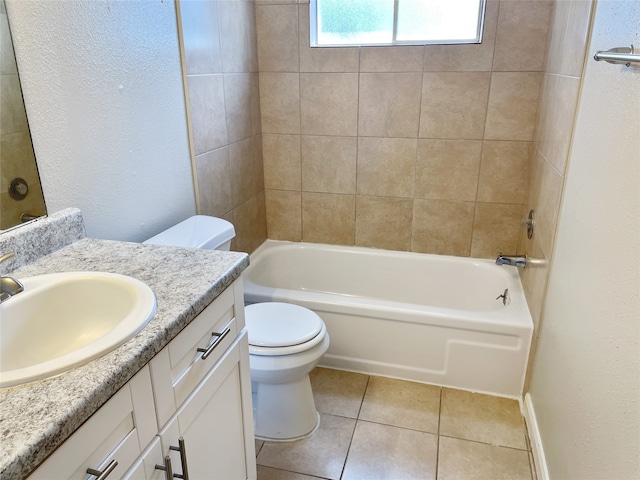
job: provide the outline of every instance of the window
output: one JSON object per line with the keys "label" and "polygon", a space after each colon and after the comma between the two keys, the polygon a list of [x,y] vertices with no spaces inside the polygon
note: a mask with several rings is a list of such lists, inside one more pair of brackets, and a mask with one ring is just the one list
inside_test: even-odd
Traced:
{"label": "window", "polygon": [[480,43],[482,38],[482,27],[486,0],[310,0],[311,46],[400,45]]}

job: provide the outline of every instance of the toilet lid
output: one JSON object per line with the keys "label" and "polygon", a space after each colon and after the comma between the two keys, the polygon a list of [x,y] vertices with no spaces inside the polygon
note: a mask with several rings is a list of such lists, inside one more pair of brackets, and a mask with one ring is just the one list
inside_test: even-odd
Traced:
{"label": "toilet lid", "polygon": [[249,345],[264,347],[283,347],[302,344],[316,337],[322,329],[322,319],[314,312],[306,308],[291,304],[276,302],[267,302],[248,305],[245,309],[245,313]]}

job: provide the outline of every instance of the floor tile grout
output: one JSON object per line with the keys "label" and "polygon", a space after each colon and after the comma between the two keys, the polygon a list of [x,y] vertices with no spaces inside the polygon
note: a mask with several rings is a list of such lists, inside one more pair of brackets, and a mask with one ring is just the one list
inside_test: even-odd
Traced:
{"label": "floor tile grout", "polygon": [[[438,386],[439,401],[437,411],[437,427],[435,432],[431,432],[414,428],[360,418],[363,412],[365,400],[371,386],[371,381],[375,376],[363,374],[358,375],[366,375],[366,381],[360,397],[356,417],[319,411],[322,415],[342,418],[354,421],[340,473],[336,480],[344,478],[348,461],[351,454],[356,431],[360,422],[395,428],[403,430],[429,434],[435,436],[435,458],[434,479],[438,479],[445,471],[440,471],[441,461],[441,439],[445,438],[508,450],[527,453],[529,472],[532,480],[536,479],[534,468],[531,464],[531,452],[526,423],[521,417],[525,439],[525,447],[521,448],[465,438],[450,434],[442,434],[442,420],[444,393],[444,387]],[[280,471],[302,475],[310,479],[327,479],[327,477],[314,475],[280,467],[267,467]],[[264,441],[257,452],[256,457],[266,444]],[[359,398],[354,395],[353,400]],[[450,425],[447,430],[451,430]],[[354,393],[358,391],[360,387]]]}

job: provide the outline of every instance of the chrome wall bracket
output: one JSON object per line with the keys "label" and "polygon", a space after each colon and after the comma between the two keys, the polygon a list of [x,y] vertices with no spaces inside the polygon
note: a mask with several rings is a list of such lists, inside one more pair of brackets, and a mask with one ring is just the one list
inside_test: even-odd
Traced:
{"label": "chrome wall bracket", "polygon": [[594,59],[597,61],[605,61],[612,64],[623,64],[628,67],[633,63],[640,63],[640,54],[636,53],[633,44],[628,47],[617,47],[604,51],[597,51],[594,55]]}

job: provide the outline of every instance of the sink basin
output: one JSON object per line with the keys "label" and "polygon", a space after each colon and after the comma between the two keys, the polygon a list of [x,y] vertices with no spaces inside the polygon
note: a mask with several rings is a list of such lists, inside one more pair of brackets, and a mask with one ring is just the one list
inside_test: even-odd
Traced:
{"label": "sink basin", "polygon": [[140,281],[123,275],[99,272],[70,272],[20,278],[25,290],[0,304],[0,387],[7,387],[53,376],[89,362],[115,349],[137,334],[149,321],[155,313],[156,305],[155,296],[149,287]]}

